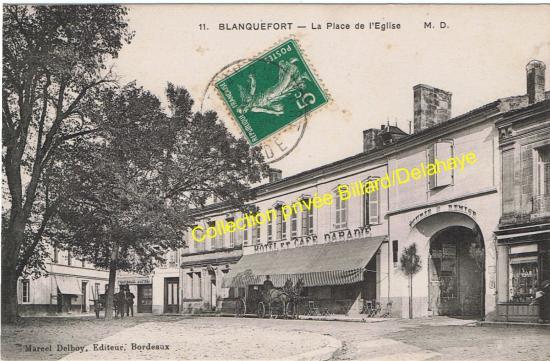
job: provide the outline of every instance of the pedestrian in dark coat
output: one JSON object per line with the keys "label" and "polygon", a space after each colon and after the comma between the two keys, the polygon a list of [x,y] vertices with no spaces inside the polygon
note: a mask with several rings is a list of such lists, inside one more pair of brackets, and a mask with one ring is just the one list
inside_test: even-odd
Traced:
{"label": "pedestrian in dark coat", "polygon": [[128,290],[125,291],[126,307],[127,307],[126,311],[128,317],[131,312],[132,317],[134,316],[133,307],[134,303],[134,299],[135,297],[133,293]]}

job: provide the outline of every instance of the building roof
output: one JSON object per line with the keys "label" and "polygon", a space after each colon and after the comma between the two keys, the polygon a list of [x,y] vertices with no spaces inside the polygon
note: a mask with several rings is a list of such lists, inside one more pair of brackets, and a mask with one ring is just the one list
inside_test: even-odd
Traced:
{"label": "building roof", "polygon": [[[411,134],[406,133],[396,126],[387,126],[380,131],[398,135],[394,141],[367,152],[363,152],[289,176],[273,182],[262,184],[251,189],[254,197],[276,191],[294,184],[309,181],[313,178],[352,168],[369,162],[384,161],[390,155],[432,140],[432,139],[471,125],[490,120],[495,120],[492,116],[516,113],[521,113],[548,101],[541,102],[526,106],[526,95],[498,99],[441,123]],[[221,202],[205,206],[197,211],[197,215],[209,213],[213,211],[231,210],[229,203]],[[546,97],[550,96],[549,91]]]}

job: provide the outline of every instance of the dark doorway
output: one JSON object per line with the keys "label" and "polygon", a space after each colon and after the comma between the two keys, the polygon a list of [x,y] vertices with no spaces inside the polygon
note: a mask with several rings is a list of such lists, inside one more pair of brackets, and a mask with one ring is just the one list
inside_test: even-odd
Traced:
{"label": "dark doorway", "polygon": [[152,313],[152,284],[144,284],[142,285],[138,285],[137,308],[137,313]]}
{"label": "dark doorway", "polygon": [[434,315],[439,315],[473,317],[482,317],[483,312],[484,278],[484,249],[482,236],[478,229],[473,230],[462,226],[453,226],[444,229],[433,236],[430,241],[430,253],[428,265],[429,269],[429,307]]}
{"label": "dark doorway", "polygon": [[365,272],[361,298],[364,300],[373,301],[377,301],[377,272],[376,274],[377,266],[377,257],[375,254],[372,258],[367,265]]}
{"label": "dark doorway", "polygon": [[82,291],[81,289],[82,297],[81,308],[81,312],[86,313],[87,311],[87,282],[83,281],[82,282],[82,287],[81,285]]}
{"label": "dark doorway", "polygon": [[164,313],[179,313],[179,278],[174,277],[172,278],[165,278],[164,297]]}

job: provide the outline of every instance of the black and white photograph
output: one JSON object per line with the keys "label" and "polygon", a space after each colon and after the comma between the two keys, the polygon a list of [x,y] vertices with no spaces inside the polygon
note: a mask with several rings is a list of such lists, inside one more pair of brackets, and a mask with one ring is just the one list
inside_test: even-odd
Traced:
{"label": "black and white photograph", "polygon": [[393,361],[453,360],[550,361],[550,69],[550,4],[303,4],[3,3],[2,8],[2,210],[1,227],[1,360],[352,360]]}

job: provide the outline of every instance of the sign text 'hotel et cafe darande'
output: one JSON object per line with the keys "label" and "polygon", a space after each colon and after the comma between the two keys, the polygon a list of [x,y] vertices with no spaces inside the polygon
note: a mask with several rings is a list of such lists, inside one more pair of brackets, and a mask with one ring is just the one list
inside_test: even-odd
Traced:
{"label": "sign text 'hotel et cafe darande'", "polygon": [[[418,167],[409,168],[396,168],[391,173],[379,178],[353,182],[349,184],[342,184],[337,187],[337,195],[341,201],[347,201],[353,197],[362,196],[378,191],[380,188],[387,189],[395,185],[405,184],[413,180],[417,180],[455,169],[462,171],[466,165],[473,165],[478,161],[474,152],[469,152],[456,157],[451,157],[444,161],[436,160],[432,163],[425,164],[421,162]],[[206,228],[200,225],[195,226],[192,230],[192,237],[197,242],[204,242],[207,237],[211,239],[224,234],[255,227],[277,219],[277,210],[270,209],[254,214],[246,214],[232,221],[219,220],[212,226]],[[280,212],[284,221],[288,220],[291,216],[305,211],[309,212],[314,208],[316,209],[332,205],[335,197],[332,193],[326,193],[321,196],[315,194],[312,198],[301,199],[291,204],[281,206]]]}

